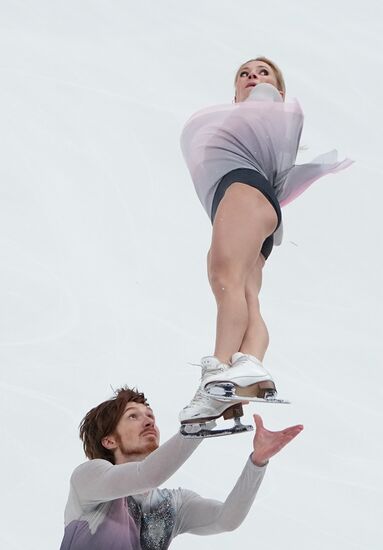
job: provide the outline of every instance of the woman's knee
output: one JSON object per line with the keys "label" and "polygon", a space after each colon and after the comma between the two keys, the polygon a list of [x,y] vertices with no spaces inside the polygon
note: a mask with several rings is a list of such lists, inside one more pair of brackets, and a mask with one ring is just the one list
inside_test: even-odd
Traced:
{"label": "woman's knee", "polygon": [[212,257],[210,259],[208,272],[209,280],[213,292],[216,296],[224,290],[232,290],[236,291],[239,289],[245,290],[246,274],[241,266],[236,265],[228,259],[224,260],[224,259],[217,260]]}

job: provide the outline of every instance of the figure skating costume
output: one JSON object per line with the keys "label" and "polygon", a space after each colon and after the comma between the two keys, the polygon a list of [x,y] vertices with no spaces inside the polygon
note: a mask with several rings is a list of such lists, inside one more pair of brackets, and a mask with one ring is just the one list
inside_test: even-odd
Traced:
{"label": "figure skating costume", "polygon": [[[270,84],[260,83],[254,87],[246,101],[234,104],[213,106],[199,111],[191,117],[184,127],[181,137],[181,147],[198,196],[209,217],[213,220],[217,206],[217,197],[222,181],[234,171],[250,171],[261,176],[265,183],[257,187],[273,205],[279,215],[278,208],[287,204],[304,192],[311,184],[321,177],[344,169],[353,162],[348,159],[338,161],[336,151],[328,152],[313,159],[310,163],[295,165],[303,123],[303,113],[297,100],[284,101],[276,88]],[[192,432],[193,419],[198,428],[198,418],[204,430],[208,421],[223,415],[230,405],[222,399],[270,399],[276,401],[274,383],[272,377],[255,357],[236,353],[231,364],[220,368],[220,372],[214,372],[218,365],[212,360],[209,368],[203,366],[200,386],[192,401],[179,415],[184,431]],[[282,243],[283,227],[278,215],[278,227],[267,250],[268,256],[273,245]],[[240,415],[239,409],[231,409],[235,418]],[[244,392],[244,387],[252,388],[253,392]],[[268,194],[267,185],[272,187]],[[275,196],[278,202],[275,206]]]}

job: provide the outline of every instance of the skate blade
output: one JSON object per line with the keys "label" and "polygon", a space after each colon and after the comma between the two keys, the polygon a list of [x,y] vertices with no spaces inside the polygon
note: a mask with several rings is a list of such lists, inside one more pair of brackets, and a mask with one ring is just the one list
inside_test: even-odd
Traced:
{"label": "skate blade", "polygon": [[260,386],[265,383],[254,384],[243,388],[230,382],[225,383],[210,384],[202,391],[206,395],[222,402],[243,402],[244,400],[254,402],[280,404],[290,404],[290,401],[278,398],[275,395],[275,388],[268,388]]}
{"label": "skate blade", "polygon": [[[274,397],[263,398],[257,397],[246,397],[247,401],[252,402],[262,403],[281,404],[291,404],[291,401]],[[243,397],[237,396],[236,394],[236,396],[229,398],[225,397],[221,399],[222,398],[216,398],[217,400],[228,401],[235,401],[235,402],[239,401],[243,402]]]}
{"label": "skate blade", "polygon": [[236,425],[231,428],[226,428],[214,430],[210,430],[206,428],[202,427],[197,431],[193,432],[189,432],[185,429],[185,425],[181,425],[180,432],[185,438],[194,439],[200,439],[233,435],[250,432],[253,431],[253,426],[249,425],[242,425]]}

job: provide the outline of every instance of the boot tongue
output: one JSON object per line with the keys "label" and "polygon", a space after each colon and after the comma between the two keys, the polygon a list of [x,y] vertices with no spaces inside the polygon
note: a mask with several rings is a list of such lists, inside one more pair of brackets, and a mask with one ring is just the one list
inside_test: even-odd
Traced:
{"label": "boot tongue", "polygon": [[201,359],[201,365],[203,369],[213,370],[218,368],[221,363],[220,362],[218,358],[212,356],[208,356]]}
{"label": "boot tongue", "polygon": [[237,361],[241,361],[239,360],[246,361],[250,361],[257,365],[258,365],[262,366],[262,362],[256,357],[253,355],[249,354],[245,354],[241,352],[238,352],[232,355],[231,365],[232,365]]}
{"label": "boot tongue", "polygon": [[237,360],[241,358],[242,357],[244,357],[244,354],[240,352],[237,352],[233,354],[231,361],[232,364]]}
{"label": "boot tongue", "polygon": [[203,377],[208,374],[210,375],[213,374],[217,374],[229,367],[223,363],[220,362],[218,358],[214,357],[207,357],[202,359],[201,363],[202,371],[202,377]]}

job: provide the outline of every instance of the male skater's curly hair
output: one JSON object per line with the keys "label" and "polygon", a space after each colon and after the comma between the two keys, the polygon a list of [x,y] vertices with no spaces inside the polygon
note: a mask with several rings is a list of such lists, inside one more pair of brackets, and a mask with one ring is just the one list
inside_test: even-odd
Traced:
{"label": "male skater's curly hair", "polygon": [[114,456],[112,451],[105,448],[102,444],[103,438],[114,433],[118,423],[124,412],[128,402],[142,403],[148,406],[148,404],[144,394],[139,392],[135,389],[131,389],[125,386],[116,390],[114,397],[100,404],[89,411],[82,420],[80,426],[80,438],[82,441],[85,454],[89,459],[94,459],[99,458],[107,460],[114,464]]}

